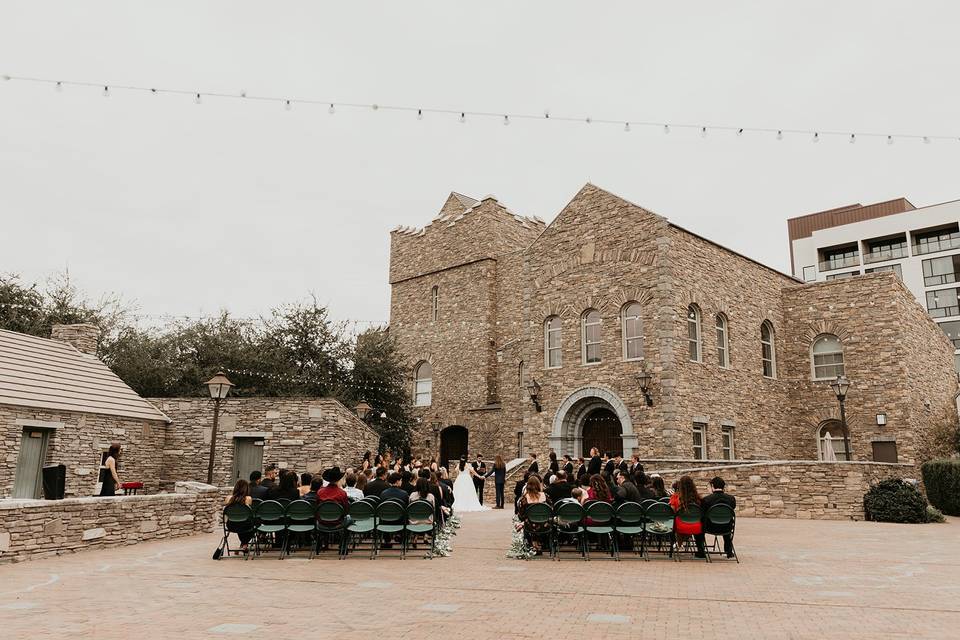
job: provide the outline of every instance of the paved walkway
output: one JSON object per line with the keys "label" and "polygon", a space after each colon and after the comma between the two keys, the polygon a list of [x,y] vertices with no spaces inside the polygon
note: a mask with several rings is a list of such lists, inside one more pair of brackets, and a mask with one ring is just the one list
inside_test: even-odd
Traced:
{"label": "paved walkway", "polygon": [[945,525],[896,525],[869,523],[741,519],[737,525],[742,564],[656,561],[520,561],[504,558],[510,539],[510,513],[495,511],[466,515],[451,557],[428,560],[410,558],[285,560],[210,560],[216,541],[214,534],[0,566],[0,638],[205,638],[209,637],[302,638],[469,638],[673,638],[958,638],[960,629],[960,519]]}

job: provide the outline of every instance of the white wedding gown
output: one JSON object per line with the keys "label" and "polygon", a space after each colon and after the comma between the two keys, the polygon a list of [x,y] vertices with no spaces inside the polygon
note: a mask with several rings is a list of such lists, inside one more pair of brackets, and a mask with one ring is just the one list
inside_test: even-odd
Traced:
{"label": "white wedding gown", "polygon": [[455,513],[482,511],[489,509],[480,504],[473,481],[473,476],[475,473],[471,465],[467,465],[464,470],[460,472],[454,482],[453,489],[454,500],[453,509]]}

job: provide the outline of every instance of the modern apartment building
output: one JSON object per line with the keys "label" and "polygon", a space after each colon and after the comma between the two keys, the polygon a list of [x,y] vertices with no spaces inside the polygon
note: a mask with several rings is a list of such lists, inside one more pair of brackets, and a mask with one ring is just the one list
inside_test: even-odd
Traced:
{"label": "modern apartment building", "polygon": [[793,275],[807,282],[831,280],[882,271],[894,271],[954,344],[956,369],[960,371],[960,207],[960,200],[917,208],[903,197],[898,199],[869,205],[856,204],[788,219],[788,225]]}

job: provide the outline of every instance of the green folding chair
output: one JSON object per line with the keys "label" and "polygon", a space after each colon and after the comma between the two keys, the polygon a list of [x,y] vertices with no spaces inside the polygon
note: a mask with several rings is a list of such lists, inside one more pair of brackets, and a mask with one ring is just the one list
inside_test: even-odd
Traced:
{"label": "green folding chair", "polygon": [[594,501],[587,506],[584,520],[588,543],[586,547],[586,559],[590,561],[589,542],[589,535],[593,534],[598,536],[598,542],[605,537],[609,540],[611,557],[619,561],[619,555],[616,538],[614,531],[615,512],[612,505],[604,501]]}
{"label": "green folding chair", "polygon": [[346,557],[350,549],[357,549],[360,543],[365,537],[369,537],[371,541],[371,553],[373,549],[372,538],[376,521],[375,516],[375,506],[373,502],[365,499],[351,503],[348,513],[352,520],[345,533],[347,540],[343,546],[341,558]]}
{"label": "green folding chair", "polygon": [[[383,540],[385,536],[403,535],[405,524],[405,507],[398,502],[392,500],[388,500],[379,503],[376,508],[376,522],[374,528],[372,558],[379,557],[383,544]],[[402,541],[398,541],[401,559],[403,556],[403,550]]]}
{"label": "green folding chair", "polygon": [[663,541],[667,542],[667,553],[669,558],[674,559],[673,548],[675,540],[675,513],[670,505],[658,502],[646,508],[645,514],[646,518],[645,531],[641,553],[649,560],[650,546],[648,542],[656,539],[658,551],[662,550]]}
{"label": "green folding chair", "polygon": [[295,500],[285,507],[286,529],[282,555],[290,556],[295,537],[299,541],[306,537],[307,545],[310,549],[310,559],[314,554],[313,535],[316,531],[316,504],[305,500]]}
{"label": "green folding chair", "polygon": [[[642,539],[645,529],[646,520],[643,507],[635,502],[626,502],[617,507],[615,522],[615,537],[624,536],[632,543],[632,548],[636,554],[642,557]],[[618,542],[618,558],[619,556],[619,540]]]}
{"label": "green folding chair", "polygon": [[[690,504],[685,509],[681,509],[676,515],[677,519],[681,522],[685,524],[693,525],[702,523],[703,512],[699,505],[695,504]],[[686,542],[683,549],[678,548],[677,559],[680,560],[680,554],[684,552],[695,554],[696,550],[695,545],[691,548],[692,535]],[[705,561],[710,562],[709,554],[705,554]]]}
{"label": "green folding chair", "polygon": [[733,508],[726,504],[716,504],[707,509],[704,519],[705,526],[713,530],[708,534],[714,536],[713,543],[707,547],[706,552],[708,556],[712,555],[726,555],[719,547],[720,536],[727,535],[731,536],[730,546],[730,550],[734,559],[739,563],[739,558],[734,545],[733,540],[735,528],[735,512]]}
{"label": "green folding chair", "polygon": [[[434,517],[435,513],[434,507],[428,500],[417,500],[408,504],[406,511],[406,522],[404,540],[403,555],[405,556],[408,550],[411,537],[419,535],[429,536],[431,545],[428,557],[433,560],[435,549],[437,524]],[[422,521],[429,519],[429,523],[414,524],[413,521]]]}
{"label": "green folding chair", "polygon": [[525,536],[531,540],[546,540],[549,557],[553,557],[553,510],[551,506],[545,503],[535,503],[527,506],[525,510],[525,516],[523,525]]}
{"label": "green folding chair", "polygon": [[[271,539],[276,546],[281,535],[285,530],[286,525],[285,518],[285,509],[278,501],[268,500],[260,504],[255,513],[257,521],[255,551],[256,557],[261,556],[260,544],[262,536],[264,540]],[[278,558],[283,559],[282,544],[279,544],[281,552]]]}
{"label": "green folding chair", "polygon": [[346,525],[344,521],[346,512],[342,504],[332,501],[321,501],[316,508],[316,541],[314,547],[315,554],[319,553],[321,544],[325,541],[329,544],[333,538],[337,538],[337,557],[341,558],[344,553],[344,548],[346,541]]}
{"label": "green folding chair", "polygon": [[576,550],[581,558],[585,558],[585,542],[583,520],[585,511],[582,505],[575,501],[562,501],[557,504],[555,511],[554,545],[554,560],[559,560],[565,538],[576,542]]}
{"label": "green folding chair", "polygon": [[233,532],[228,529],[228,523],[236,525],[240,528],[244,528],[249,527],[250,531],[255,531],[255,516],[253,510],[248,506],[244,504],[232,504],[225,507],[222,514],[223,538],[214,555],[217,560],[222,559],[224,554],[229,557],[231,552],[239,554],[241,550],[231,550],[229,544],[229,535]]}

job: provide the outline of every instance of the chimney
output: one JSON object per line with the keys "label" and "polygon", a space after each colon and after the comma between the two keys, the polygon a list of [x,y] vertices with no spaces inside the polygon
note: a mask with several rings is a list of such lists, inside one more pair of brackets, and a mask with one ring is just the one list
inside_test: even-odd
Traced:
{"label": "chimney", "polygon": [[97,344],[100,334],[100,330],[97,326],[87,323],[80,323],[76,324],[54,324],[51,331],[51,338],[60,341],[70,344],[82,353],[94,356],[97,354]]}

